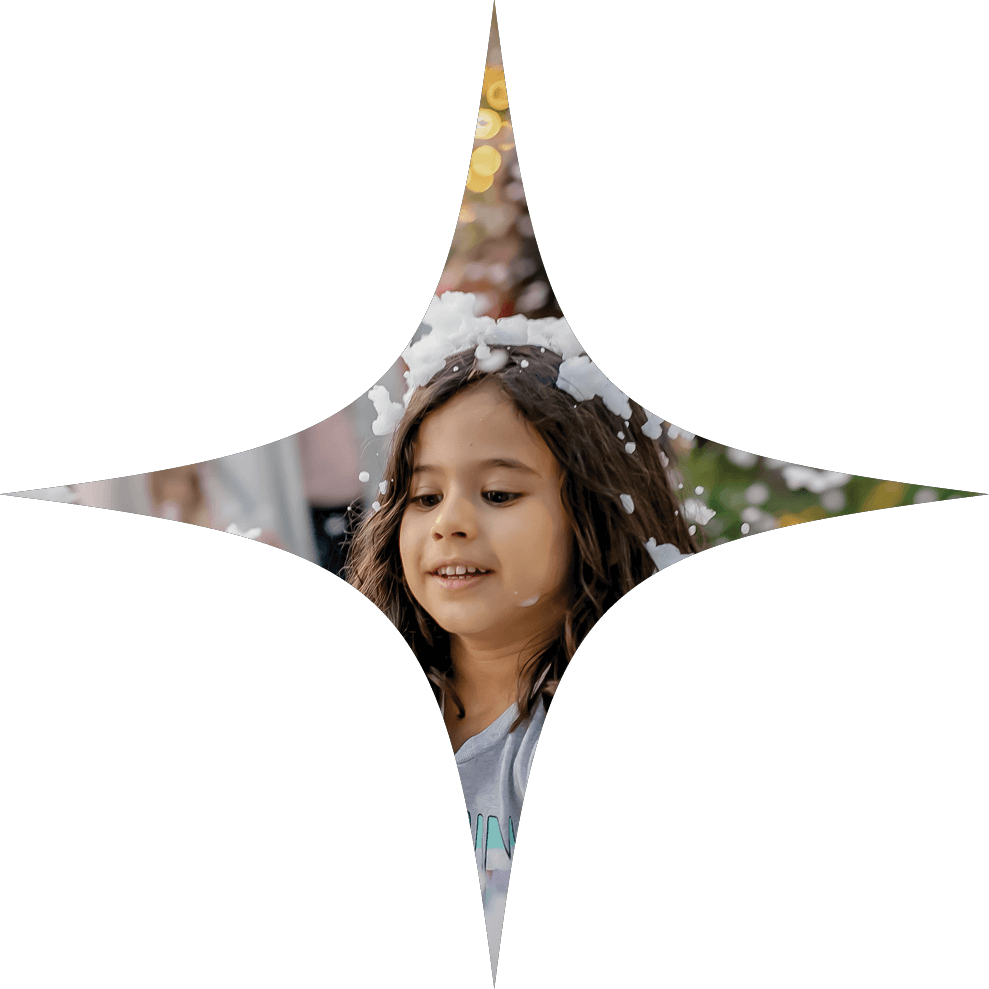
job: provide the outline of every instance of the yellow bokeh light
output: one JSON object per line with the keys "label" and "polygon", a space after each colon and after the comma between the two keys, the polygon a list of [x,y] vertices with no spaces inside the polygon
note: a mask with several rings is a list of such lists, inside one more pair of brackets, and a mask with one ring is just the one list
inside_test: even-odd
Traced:
{"label": "yellow bokeh light", "polygon": [[472,223],[476,218],[476,212],[470,203],[464,202],[461,208],[458,218],[458,223]]}
{"label": "yellow bokeh light", "polygon": [[491,83],[485,91],[485,97],[490,106],[497,110],[501,111],[507,109],[509,105],[507,94],[507,90],[504,77]]}
{"label": "yellow bokeh light", "polygon": [[479,193],[483,192],[490,188],[493,182],[493,174],[482,175],[472,170],[470,170],[466,184],[466,188],[472,192]]}
{"label": "yellow bokeh light", "polygon": [[883,481],[872,489],[863,503],[862,511],[868,511],[898,506],[901,502],[906,487],[904,483],[893,481]]}
{"label": "yellow bokeh light", "polygon": [[785,513],[779,516],[777,520],[778,527],[785,527],[802,523],[819,520],[825,517],[827,513],[820,505],[812,505],[798,513]]}
{"label": "yellow bokeh light", "polygon": [[480,140],[486,140],[495,137],[499,132],[502,126],[501,116],[494,110],[481,107],[479,110],[475,135],[475,139]]}
{"label": "yellow bokeh light", "polygon": [[504,82],[505,76],[504,70],[502,66],[490,66],[485,69],[482,84],[482,95],[485,95],[492,84],[496,82]]}
{"label": "yellow bokeh light", "polygon": [[474,150],[471,157],[471,170],[478,175],[487,176],[493,176],[501,165],[502,157],[497,149],[489,145],[484,145]]}

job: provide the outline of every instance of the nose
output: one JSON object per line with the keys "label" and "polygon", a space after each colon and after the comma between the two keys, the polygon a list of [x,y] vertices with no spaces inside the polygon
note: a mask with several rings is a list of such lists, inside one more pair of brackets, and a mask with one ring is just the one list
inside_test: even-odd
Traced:
{"label": "nose", "polygon": [[469,498],[452,491],[443,498],[443,505],[436,517],[436,521],[433,525],[433,533],[435,537],[457,535],[466,536],[473,533],[476,528],[476,514]]}

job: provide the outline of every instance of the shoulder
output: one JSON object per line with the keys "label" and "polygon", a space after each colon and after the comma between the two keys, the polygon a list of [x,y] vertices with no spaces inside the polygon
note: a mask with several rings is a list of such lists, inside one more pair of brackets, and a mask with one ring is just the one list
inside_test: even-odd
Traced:
{"label": "shoulder", "polygon": [[545,704],[540,700],[535,710],[527,721],[516,730],[523,735],[514,762],[514,769],[515,783],[521,794],[525,793],[538,741],[542,731],[546,715]]}

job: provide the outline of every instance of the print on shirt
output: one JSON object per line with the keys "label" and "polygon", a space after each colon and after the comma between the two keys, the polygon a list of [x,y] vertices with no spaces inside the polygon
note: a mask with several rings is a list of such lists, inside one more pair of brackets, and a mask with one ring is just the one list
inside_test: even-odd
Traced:
{"label": "print on shirt", "polygon": [[[478,814],[474,842],[474,853],[481,852],[481,868],[489,872],[493,869],[510,869],[512,865],[512,850],[515,846],[515,827],[510,816],[508,820],[508,842],[506,846],[497,817],[488,817],[487,842],[482,846],[481,837],[484,833],[484,814]],[[470,820],[470,810],[467,814],[468,824]]]}

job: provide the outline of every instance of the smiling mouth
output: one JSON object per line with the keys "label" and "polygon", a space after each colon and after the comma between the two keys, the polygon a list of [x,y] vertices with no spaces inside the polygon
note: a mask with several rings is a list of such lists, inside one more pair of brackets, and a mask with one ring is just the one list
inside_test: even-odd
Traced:
{"label": "smiling mouth", "polygon": [[[470,566],[472,567],[464,573],[452,573],[442,567],[438,570],[431,570],[427,571],[430,577],[467,577],[484,576],[495,571],[479,567]],[[460,569],[463,564],[458,564],[456,569]],[[440,570],[444,571],[441,574]]]}
{"label": "smiling mouth", "polygon": [[492,573],[490,569],[487,573],[477,573],[463,574],[459,576],[449,577],[445,574],[433,573],[429,575],[439,581],[441,587],[445,587],[454,590],[461,587],[470,587],[481,582],[486,577],[490,577]]}

